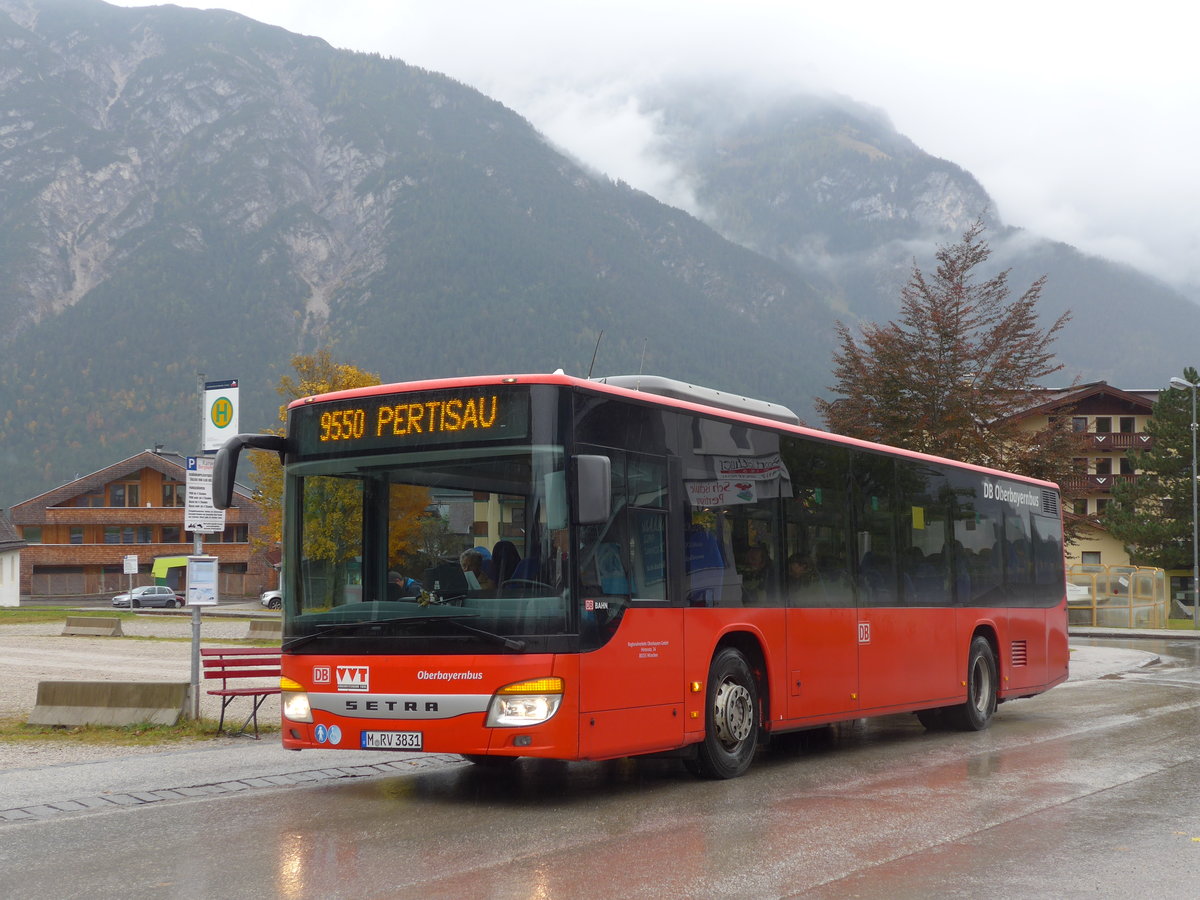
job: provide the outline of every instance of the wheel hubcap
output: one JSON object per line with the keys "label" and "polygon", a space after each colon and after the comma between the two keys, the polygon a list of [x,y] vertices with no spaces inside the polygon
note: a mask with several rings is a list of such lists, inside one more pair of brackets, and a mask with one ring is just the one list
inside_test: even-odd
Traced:
{"label": "wheel hubcap", "polygon": [[751,733],[754,726],[753,706],[750,692],[744,686],[731,682],[725,682],[719,688],[714,699],[714,719],[717,729],[717,735],[723,744],[732,745],[744,741]]}

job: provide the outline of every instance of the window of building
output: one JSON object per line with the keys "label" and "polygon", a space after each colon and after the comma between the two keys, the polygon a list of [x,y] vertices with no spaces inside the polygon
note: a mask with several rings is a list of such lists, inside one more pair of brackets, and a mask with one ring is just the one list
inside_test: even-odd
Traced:
{"label": "window of building", "polygon": [[92,493],[82,494],[75,498],[74,506],[84,508],[100,508],[104,507],[104,496],[102,492],[90,492]]}
{"label": "window of building", "polygon": [[104,528],[104,544],[115,544],[120,543],[120,527],[113,525],[106,525]]}
{"label": "window of building", "polygon": [[220,535],[210,535],[208,539],[213,542],[230,543],[244,543],[248,541],[248,526],[245,524],[228,525]]}
{"label": "window of building", "polygon": [[1112,417],[1102,416],[1104,417],[1098,416],[1095,420],[1095,432],[1103,434],[1112,432]]}
{"label": "window of building", "polygon": [[1088,462],[1087,458],[1082,458],[1078,457],[1072,459],[1072,467],[1075,474],[1084,475],[1088,474]]}
{"label": "window of building", "polygon": [[1101,476],[1112,475],[1112,459],[1109,457],[1101,457],[1096,459],[1095,464],[1095,474]]}
{"label": "window of building", "polygon": [[1072,511],[1075,515],[1082,516],[1088,516],[1088,499],[1076,499],[1072,501]]}
{"label": "window of building", "polygon": [[181,530],[180,526],[163,526],[161,529],[161,543],[180,543],[181,539]]}
{"label": "window of building", "polygon": [[1101,565],[1101,551],[1083,551],[1081,554],[1081,560],[1084,565]]}
{"label": "window of building", "polygon": [[163,500],[162,505],[165,507],[184,507],[186,495],[184,483],[176,482],[165,482],[163,485]]}
{"label": "window of building", "polygon": [[1077,433],[1083,433],[1087,431],[1088,421],[1086,416],[1076,416],[1072,418],[1072,430]]}
{"label": "window of building", "polygon": [[22,530],[23,539],[30,544],[42,544],[42,530],[41,526],[24,526]]}
{"label": "window of building", "polygon": [[83,544],[84,531],[83,526],[70,526],[69,531],[69,544]]}
{"label": "window of building", "polygon": [[140,485],[134,481],[129,483],[114,483],[109,486],[110,507],[136,507],[140,505]]}
{"label": "window of building", "polygon": [[138,526],[136,530],[136,535],[137,543],[153,543],[153,528],[150,526]]}
{"label": "window of building", "polygon": [[1097,498],[1095,502],[1096,504],[1096,515],[1099,516],[1103,514],[1110,500],[1106,498]]}
{"label": "window of building", "polygon": [[1132,461],[1127,457],[1121,457],[1119,470],[1121,475],[1130,475],[1135,474],[1135,469]]}
{"label": "window of building", "polygon": [[1135,417],[1128,416],[1130,417],[1120,417],[1119,422],[1119,429],[1120,433],[1131,434],[1136,432]]}

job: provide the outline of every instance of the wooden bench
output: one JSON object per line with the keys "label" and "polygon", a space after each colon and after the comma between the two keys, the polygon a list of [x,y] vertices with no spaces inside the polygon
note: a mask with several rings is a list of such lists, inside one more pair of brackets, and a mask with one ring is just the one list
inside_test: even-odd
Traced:
{"label": "wooden bench", "polygon": [[[227,706],[239,697],[251,697],[253,705],[250,714],[237,734],[246,734],[248,725],[253,722],[255,739],[259,738],[257,712],[267,697],[280,694],[279,686],[281,648],[200,648],[205,680],[221,680],[221,687],[208,690],[208,694],[220,697],[222,702],[218,733],[222,730]],[[229,682],[240,683],[240,679],[271,679],[274,683],[252,686],[231,686]]]}

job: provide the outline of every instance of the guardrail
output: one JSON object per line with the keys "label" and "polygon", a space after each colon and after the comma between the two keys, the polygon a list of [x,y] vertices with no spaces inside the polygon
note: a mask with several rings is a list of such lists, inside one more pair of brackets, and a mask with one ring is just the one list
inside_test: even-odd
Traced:
{"label": "guardrail", "polygon": [[1167,628],[1170,612],[1170,602],[1167,577],[1163,568],[1092,565],[1071,565],[1067,572],[1069,625],[1140,628]]}

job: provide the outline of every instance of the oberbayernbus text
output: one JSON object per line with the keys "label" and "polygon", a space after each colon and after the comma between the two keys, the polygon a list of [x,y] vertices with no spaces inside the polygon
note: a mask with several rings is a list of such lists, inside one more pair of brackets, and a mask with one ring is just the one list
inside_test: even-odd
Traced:
{"label": "oberbayernbus text", "polygon": [[[502,765],[523,757],[595,761],[642,754],[677,754],[696,775],[721,779],[741,775],[768,737],[864,717],[913,712],[927,728],[984,729],[1000,703],[1036,695],[1067,679],[1068,651],[1062,526],[1057,485],[808,429],[787,408],[658,377],[627,376],[588,380],[557,374],[439,380],[371,387],[306,398],[289,405],[286,436],[239,434],[218,453],[213,486],[216,507],[228,507],[240,452],[248,447],[279,453],[284,465],[282,740],[287,749],[378,749],[460,754],[479,765]],[[414,529],[413,508],[450,543],[418,572],[402,571]],[[472,546],[479,558],[464,571],[458,551]]]}

